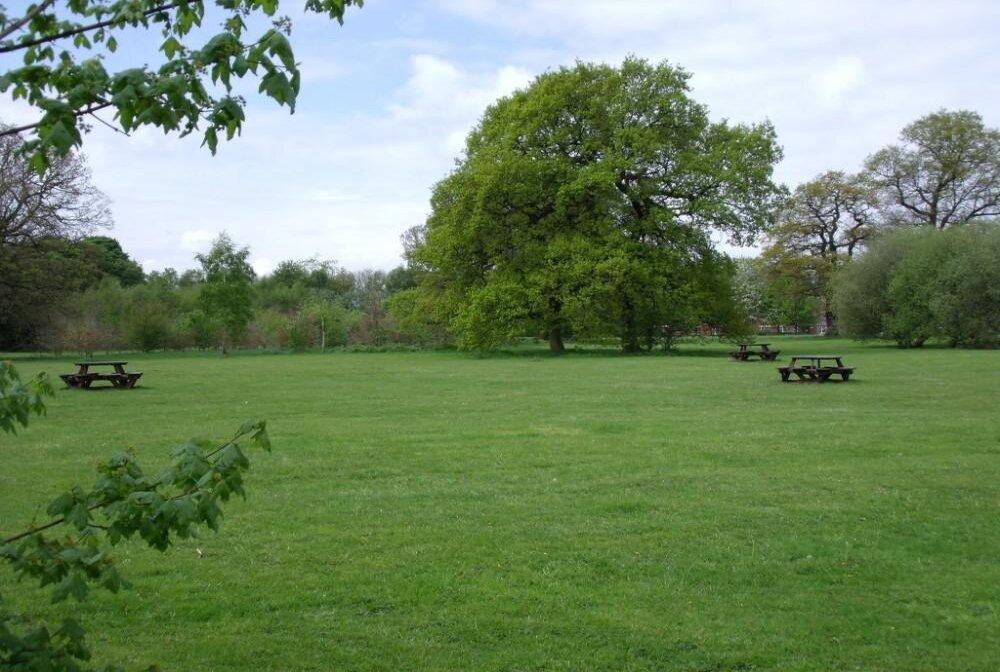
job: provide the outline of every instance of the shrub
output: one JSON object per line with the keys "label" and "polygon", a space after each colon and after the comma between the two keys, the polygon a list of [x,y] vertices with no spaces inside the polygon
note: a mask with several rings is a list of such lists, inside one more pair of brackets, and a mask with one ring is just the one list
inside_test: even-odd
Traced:
{"label": "shrub", "polygon": [[450,341],[450,336],[441,320],[436,318],[434,298],[418,288],[410,288],[398,292],[389,297],[385,303],[386,309],[397,325],[400,340],[408,344],[432,347],[447,345]]}
{"label": "shrub", "polygon": [[287,328],[288,315],[274,309],[264,309],[256,311],[253,319],[242,342],[246,346],[254,348],[286,348],[288,339]]}
{"label": "shrub", "polygon": [[55,335],[52,349],[58,351],[68,351],[89,354],[99,350],[109,350],[115,347],[116,341],[112,332],[104,326],[98,318],[90,313],[71,316],[66,316],[57,320],[55,327]]}
{"label": "shrub", "polygon": [[391,343],[398,342],[399,337],[394,318],[380,308],[357,313],[350,327],[347,337],[347,344],[354,346],[358,345],[379,347]]}
{"label": "shrub", "polygon": [[928,228],[895,231],[879,237],[863,256],[844,267],[836,279],[834,302],[843,332],[856,338],[885,338],[893,340],[901,347],[918,347],[930,338],[943,338],[954,346],[992,347],[997,345],[1000,334],[1000,226],[994,221],[939,231]]}
{"label": "shrub", "polygon": [[221,322],[200,309],[196,309],[187,314],[186,329],[195,346],[199,348],[211,348],[217,344],[224,326]]}
{"label": "shrub", "polygon": [[170,345],[172,325],[168,314],[161,305],[153,302],[140,302],[130,307],[125,321],[126,327],[126,341],[129,346],[144,351],[166,348]]}
{"label": "shrub", "polygon": [[967,238],[969,242],[961,253],[944,259],[937,271],[934,291],[929,303],[936,331],[948,339],[951,344],[975,347],[996,347],[1000,338],[1000,225],[971,227],[963,235],[958,228],[943,232],[946,238]]}

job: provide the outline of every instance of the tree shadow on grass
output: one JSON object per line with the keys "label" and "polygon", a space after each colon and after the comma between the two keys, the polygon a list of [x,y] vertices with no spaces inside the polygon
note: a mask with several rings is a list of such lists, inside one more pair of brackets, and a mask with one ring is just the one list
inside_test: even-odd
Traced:
{"label": "tree shadow on grass", "polygon": [[796,380],[782,381],[776,378],[776,382],[784,386],[813,386],[818,387],[847,385],[851,387],[864,384],[872,381],[861,378],[853,377],[848,381],[844,381],[839,378],[828,380],[822,383],[810,380]]}

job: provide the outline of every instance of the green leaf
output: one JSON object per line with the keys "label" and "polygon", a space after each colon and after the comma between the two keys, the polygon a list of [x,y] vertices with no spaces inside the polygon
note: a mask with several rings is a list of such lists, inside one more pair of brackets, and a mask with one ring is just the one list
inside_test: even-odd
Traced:
{"label": "green leaf", "polygon": [[30,161],[32,167],[38,175],[44,174],[48,167],[49,163],[48,158],[44,150],[39,148],[32,153]]}
{"label": "green leaf", "polygon": [[237,76],[242,78],[249,70],[249,64],[244,56],[238,55],[232,60],[232,70]]}
{"label": "green leaf", "polygon": [[208,127],[205,131],[202,146],[207,146],[213,155],[216,153],[218,142],[218,135],[216,129],[212,127]]}
{"label": "green leaf", "polygon": [[248,419],[242,423],[242,424],[236,433],[234,439],[248,435],[259,430],[263,427],[262,422],[255,419]]}
{"label": "green leaf", "polygon": [[160,50],[166,55],[168,59],[173,59],[175,55],[184,50],[183,46],[175,37],[171,36],[161,44]]}
{"label": "green leaf", "polygon": [[84,502],[77,502],[66,514],[66,520],[78,529],[83,530],[90,523],[90,513]]}
{"label": "green leaf", "polygon": [[69,152],[76,142],[78,136],[75,131],[75,125],[71,128],[64,120],[55,121],[46,131],[40,131],[40,136],[43,132],[47,142],[54,148],[59,155],[63,155]]}
{"label": "green leaf", "polygon": [[75,501],[72,492],[65,492],[51,502],[47,508],[47,514],[54,516],[65,515],[71,508]]}

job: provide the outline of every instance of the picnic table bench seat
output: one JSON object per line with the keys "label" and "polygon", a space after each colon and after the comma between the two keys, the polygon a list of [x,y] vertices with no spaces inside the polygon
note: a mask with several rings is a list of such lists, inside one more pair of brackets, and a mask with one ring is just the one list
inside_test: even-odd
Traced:
{"label": "picnic table bench seat", "polygon": [[142,376],[142,372],[129,372],[127,373],[107,373],[63,374],[59,377],[70,387],[76,387],[86,389],[90,388],[93,383],[97,381],[106,381],[111,382],[114,387],[125,388],[133,388]]}
{"label": "picnic table bench seat", "polygon": [[[93,383],[99,381],[106,381],[111,383],[114,388],[133,389],[142,375],[142,372],[128,372],[123,368],[127,362],[122,361],[92,362],[78,362],[74,364],[80,368],[77,372],[68,374],[61,374],[60,377],[69,388],[90,389]],[[113,366],[114,372],[103,373],[90,371],[90,366]]]}
{"label": "picnic table bench seat", "polygon": [[[843,381],[847,382],[855,371],[854,367],[844,366],[841,357],[837,355],[813,355],[809,356],[798,356],[792,357],[788,365],[778,367],[782,382],[788,382],[794,374],[799,381],[825,382],[835,375],[839,375]],[[831,361],[836,363],[824,366],[823,361]]]}
{"label": "picnic table bench seat", "polygon": [[814,377],[821,382],[828,380],[833,375],[840,375],[844,381],[848,380],[855,370],[854,367],[846,367],[828,366],[818,367],[800,366],[794,367],[789,365],[777,367],[783,381],[788,381],[793,373],[801,380],[809,379]]}
{"label": "picnic table bench seat", "polygon": [[[750,361],[751,357],[755,356],[759,357],[761,361],[775,361],[780,353],[780,350],[771,350],[768,343],[762,343],[760,344],[740,344],[739,349],[729,353],[730,357],[737,361]],[[759,350],[752,349],[755,345],[759,346]]]}

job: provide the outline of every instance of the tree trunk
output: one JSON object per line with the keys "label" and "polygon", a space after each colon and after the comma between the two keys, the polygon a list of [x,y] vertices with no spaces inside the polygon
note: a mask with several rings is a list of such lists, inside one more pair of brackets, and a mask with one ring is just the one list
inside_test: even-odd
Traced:
{"label": "tree trunk", "polygon": [[551,325],[548,332],[548,338],[550,351],[555,354],[562,354],[565,350],[560,323],[561,317],[562,302],[557,297],[551,296],[548,299],[548,304],[549,314],[547,318]]}
{"label": "tree trunk", "polygon": [[635,320],[634,308],[630,301],[626,301],[623,307],[622,351],[626,353],[636,353],[640,351],[639,340]]}
{"label": "tree trunk", "polygon": [[655,345],[655,331],[653,325],[647,325],[645,332],[645,349],[651,352]]}
{"label": "tree trunk", "polygon": [[562,338],[561,327],[557,326],[554,326],[549,329],[548,335],[548,339],[550,350],[553,354],[560,354],[564,353],[565,349],[564,343]]}

